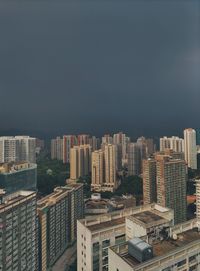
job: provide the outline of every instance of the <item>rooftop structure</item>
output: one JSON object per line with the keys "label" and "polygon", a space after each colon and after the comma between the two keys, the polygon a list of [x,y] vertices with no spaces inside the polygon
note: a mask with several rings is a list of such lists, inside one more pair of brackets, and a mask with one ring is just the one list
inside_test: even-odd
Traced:
{"label": "rooftop structure", "polygon": [[[189,269],[192,267],[197,267],[197,255],[200,250],[200,234],[196,226],[196,220],[192,220],[187,222],[171,227],[171,231],[169,236],[162,240],[158,240],[154,241],[151,245],[153,249],[153,258],[145,261],[139,261],[129,250],[129,242],[122,243],[118,245],[114,246],[109,249],[109,270],[113,270],[142,271],[146,270],[150,271],[171,270],[172,267],[175,268],[181,267],[175,270],[198,270],[196,269]],[[147,236],[142,237],[144,242],[148,243]]]}

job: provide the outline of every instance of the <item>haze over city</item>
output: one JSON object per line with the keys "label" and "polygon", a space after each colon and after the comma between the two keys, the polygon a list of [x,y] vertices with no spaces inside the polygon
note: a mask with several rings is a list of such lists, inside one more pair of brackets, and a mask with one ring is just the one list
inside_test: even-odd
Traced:
{"label": "haze over city", "polygon": [[0,132],[13,130],[41,133],[55,135],[61,133],[76,133],[85,132],[98,135],[122,130],[132,136],[147,135],[181,134],[184,127],[197,127],[200,110],[199,103],[200,97],[199,86],[200,54],[199,1],[61,1],[29,1],[0,1],[0,31],[1,35],[0,52],[0,105],[1,125]]}

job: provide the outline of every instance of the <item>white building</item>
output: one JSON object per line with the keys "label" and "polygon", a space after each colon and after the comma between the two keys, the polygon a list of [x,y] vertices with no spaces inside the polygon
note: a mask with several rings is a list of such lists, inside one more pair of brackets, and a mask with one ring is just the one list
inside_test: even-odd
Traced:
{"label": "white building", "polygon": [[176,136],[171,136],[173,137],[166,137],[160,138],[160,151],[165,151],[166,149],[170,149],[176,152],[184,152],[184,139],[180,138]]}
{"label": "white building", "polygon": [[51,140],[51,159],[63,160],[63,139],[59,137],[55,137],[57,138]]}
{"label": "white building", "polygon": [[36,138],[34,138],[27,136],[16,136],[14,137],[0,137],[0,163],[13,162],[26,161],[31,163],[35,163],[36,159]]}
{"label": "white building", "polygon": [[197,169],[197,154],[196,137],[196,131],[194,129],[190,128],[184,130],[184,147],[185,159],[189,168],[193,169]]}

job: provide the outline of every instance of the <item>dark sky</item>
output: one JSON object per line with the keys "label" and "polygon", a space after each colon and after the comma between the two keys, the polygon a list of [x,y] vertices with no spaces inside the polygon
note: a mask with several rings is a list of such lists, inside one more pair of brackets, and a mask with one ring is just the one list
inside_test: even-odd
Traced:
{"label": "dark sky", "polygon": [[50,135],[86,132],[99,135],[108,132],[122,130],[131,135],[151,135],[178,134],[185,127],[200,127],[200,1],[169,0],[163,1],[105,0],[51,0],[45,1],[35,0],[29,1],[18,0],[12,1],[0,0],[0,131],[11,129],[20,129],[30,131],[40,131]]}

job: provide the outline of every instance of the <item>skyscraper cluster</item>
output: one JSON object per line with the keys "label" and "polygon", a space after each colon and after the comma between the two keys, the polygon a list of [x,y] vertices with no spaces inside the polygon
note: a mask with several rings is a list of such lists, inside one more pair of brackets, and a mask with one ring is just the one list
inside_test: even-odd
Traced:
{"label": "skyscraper cluster", "polygon": [[90,137],[90,136],[86,134],[81,134],[83,135],[65,135],[61,138],[62,137],[58,137],[56,138],[51,140],[51,158],[63,161],[63,163],[70,163],[70,156],[71,148],[73,148],[75,146],[85,145],[89,145],[91,146],[91,150],[94,151],[100,147],[100,140],[94,136]]}

